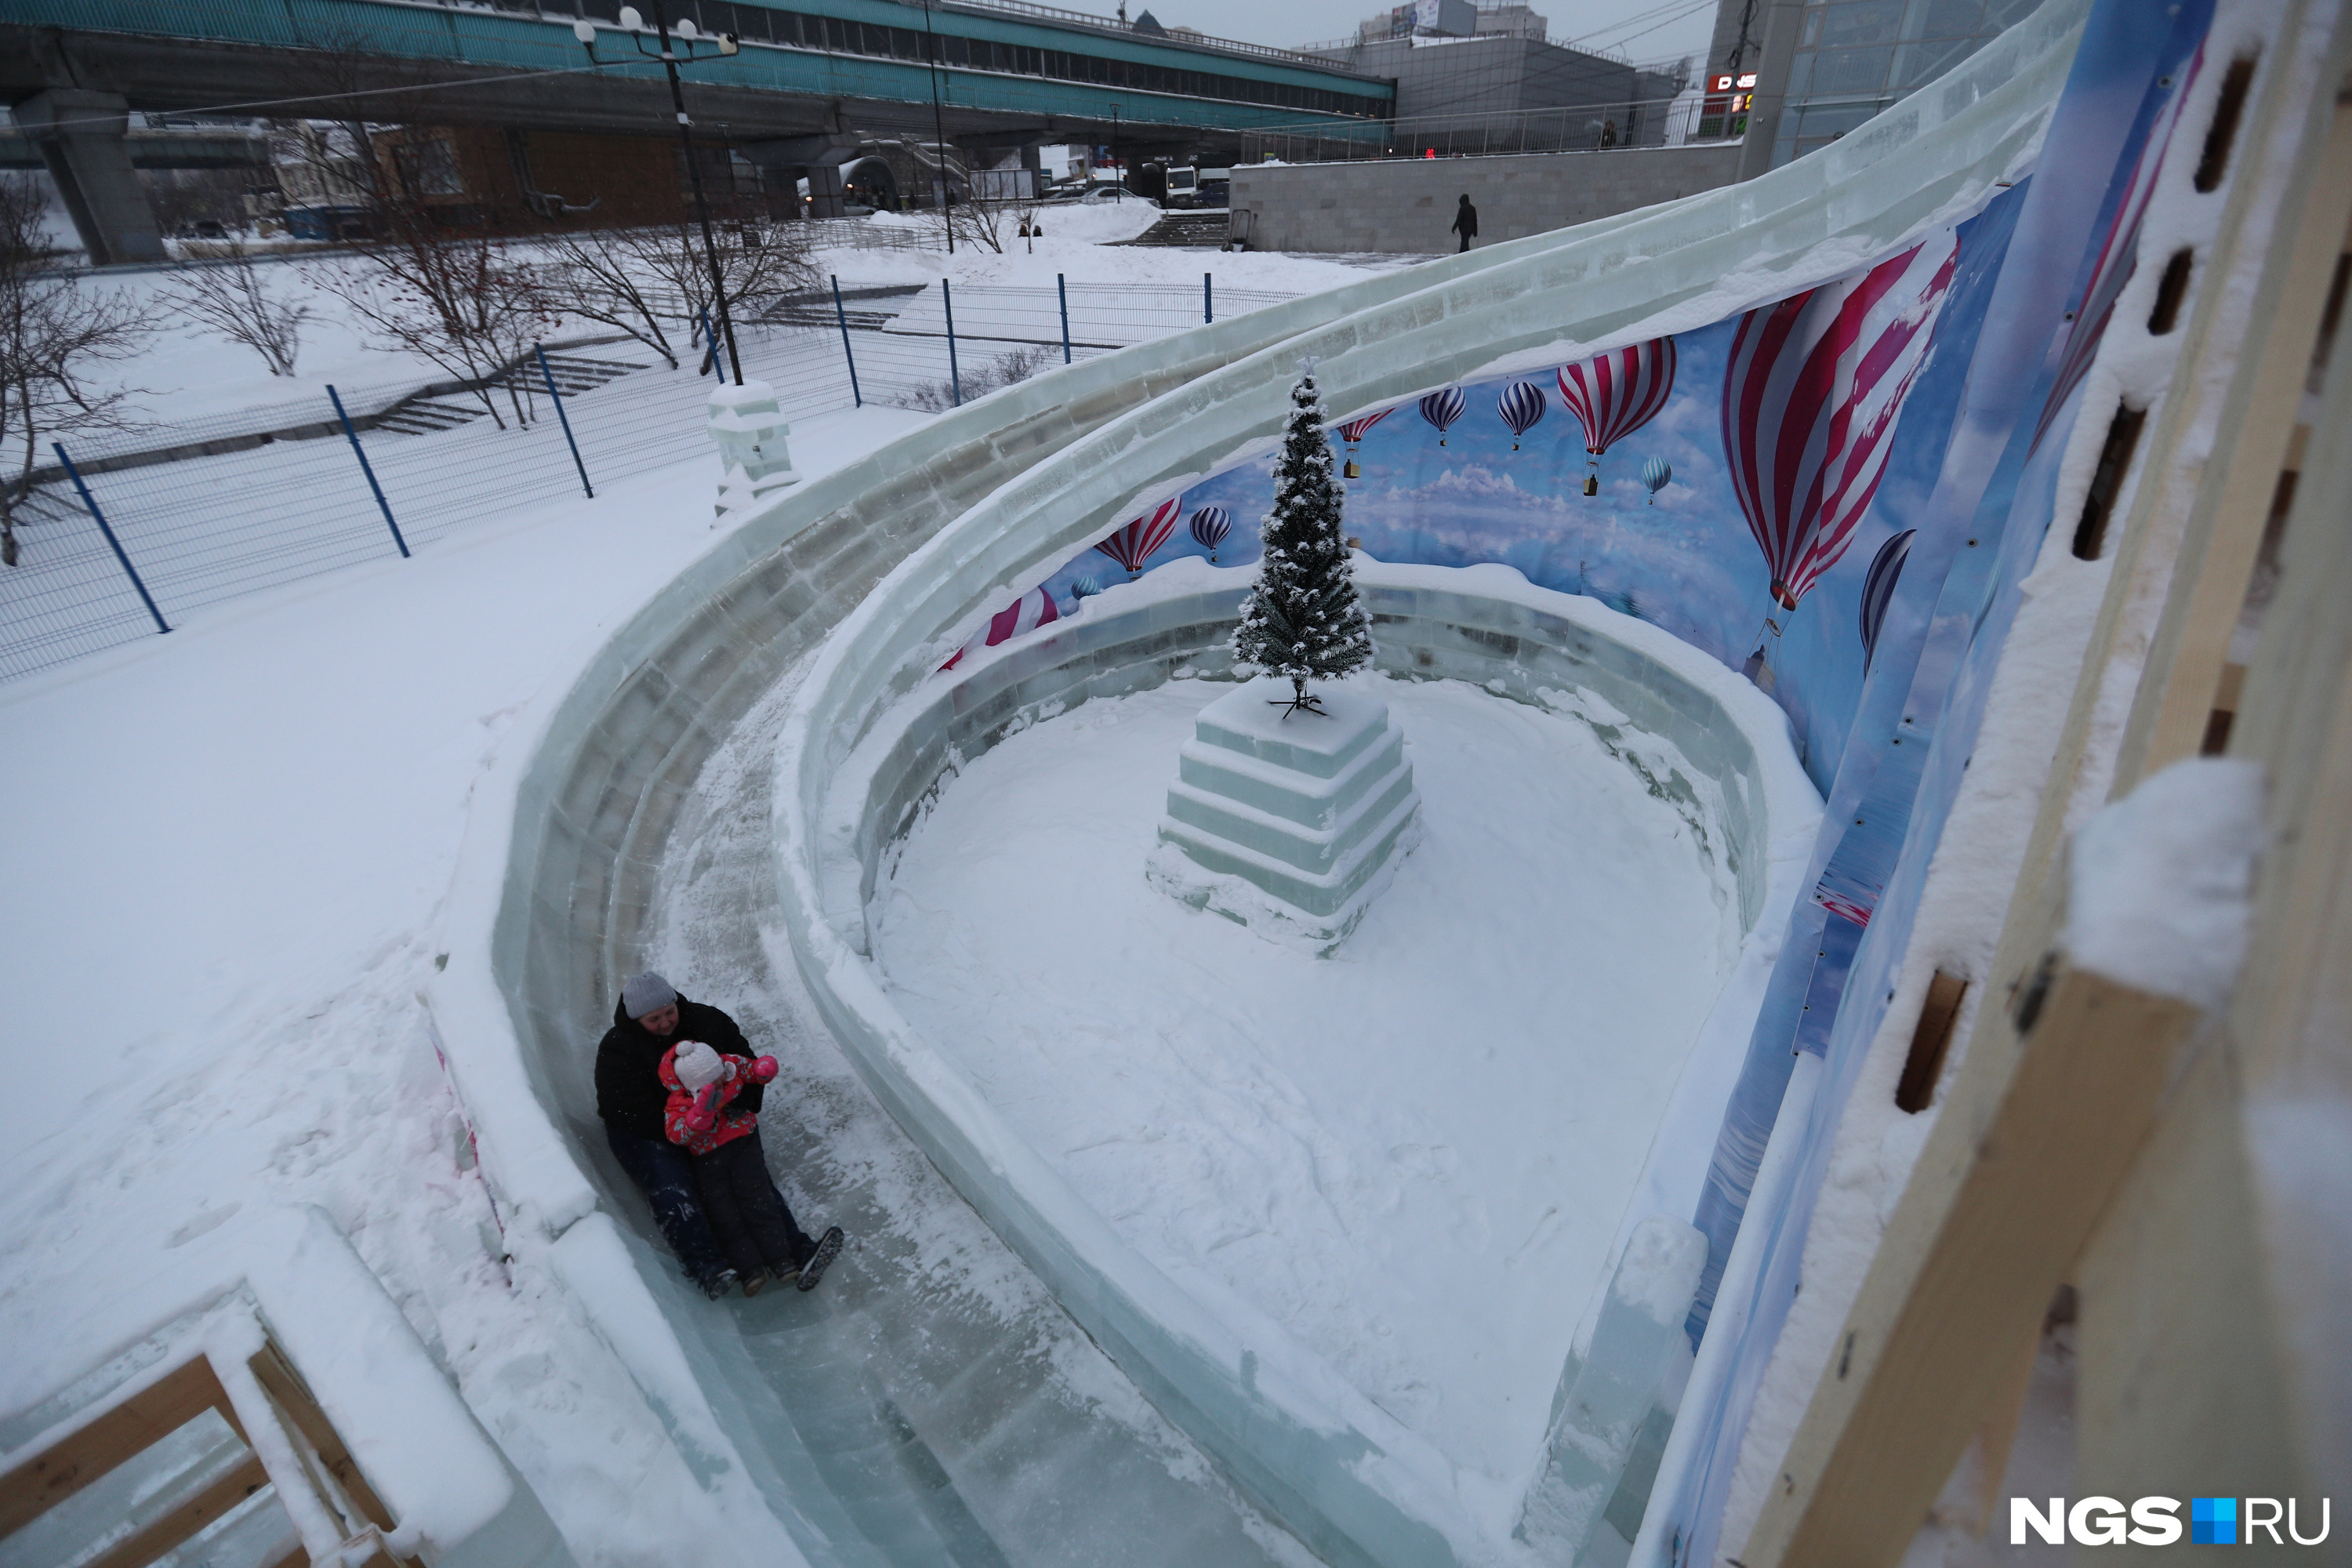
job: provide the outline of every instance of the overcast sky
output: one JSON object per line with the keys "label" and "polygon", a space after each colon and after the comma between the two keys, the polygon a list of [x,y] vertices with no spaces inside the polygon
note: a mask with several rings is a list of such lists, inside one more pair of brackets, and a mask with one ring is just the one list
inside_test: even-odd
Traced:
{"label": "overcast sky", "polygon": [[[1620,49],[1639,62],[1704,52],[1712,31],[1716,0],[1532,0],[1537,13],[1549,17],[1550,36]],[[1348,37],[1363,18],[1388,7],[1373,0],[1127,0],[1130,17],[1148,8],[1163,26],[1190,26],[1214,37],[1281,47]],[[1065,0],[1081,8],[1109,13],[1117,0]]]}

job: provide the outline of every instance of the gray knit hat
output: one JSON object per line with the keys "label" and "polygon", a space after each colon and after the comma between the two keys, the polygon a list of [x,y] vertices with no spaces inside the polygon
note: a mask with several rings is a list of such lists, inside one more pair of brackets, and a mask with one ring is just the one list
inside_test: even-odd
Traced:
{"label": "gray knit hat", "polygon": [[625,1014],[632,1019],[642,1018],[677,1001],[677,989],[658,973],[647,972],[627,981],[623,987],[621,998]]}

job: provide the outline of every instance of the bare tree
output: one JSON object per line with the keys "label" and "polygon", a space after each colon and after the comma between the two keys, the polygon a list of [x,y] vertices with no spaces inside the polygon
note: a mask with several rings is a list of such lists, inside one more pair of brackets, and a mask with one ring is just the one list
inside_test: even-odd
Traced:
{"label": "bare tree", "polygon": [[241,243],[231,246],[226,260],[182,271],[174,286],[160,294],[161,303],[193,318],[217,337],[252,348],[265,359],[273,375],[294,375],[301,326],[313,313],[310,306],[287,298],[268,286],[247,247]]}
{"label": "bare tree", "polygon": [[544,242],[547,258],[544,276],[552,299],[564,313],[610,326],[653,348],[675,370],[680,363],[665,330],[664,292],[641,263],[626,234],[607,230],[557,234]]}
{"label": "bare tree", "polygon": [[956,240],[967,246],[1002,255],[1011,238],[1016,237],[1019,221],[1015,216],[1027,204],[992,195],[957,195],[947,210],[947,223]]}
{"label": "bare tree", "polygon": [[[312,275],[318,285],[342,300],[382,345],[415,353],[471,387],[500,428],[504,427],[490,390],[559,317],[533,267],[513,256],[505,243],[489,236],[436,234],[427,222],[412,221],[395,208],[383,218],[390,233],[359,248],[349,265],[320,267]],[[530,422],[514,377],[505,379],[516,423]]]}
{"label": "bare tree", "polygon": [[[730,224],[718,232],[715,252],[730,308],[740,318],[755,313],[771,296],[815,289],[824,280],[807,258],[807,243],[799,225],[759,226],[746,222]],[[648,295],[686,330],[708,318],[715,325],[709,265],[698,225],[681,223],[629,230],[614,237],[628,252]]]}
{"label": "bare tree", "polygon": [[44,192],[31,180],[0,175],[0,449],[6,450],[8,476],[0,485],[0,565],[18,565],[21,549],[16,528],[34,485],[43,444],[74,432],[136,427],[126,409],[131,390],[98,391],[86,379],[97,365],[135,356],[153,327],[151,317],[123,290],[95,292],[60,267],[46,238]]}

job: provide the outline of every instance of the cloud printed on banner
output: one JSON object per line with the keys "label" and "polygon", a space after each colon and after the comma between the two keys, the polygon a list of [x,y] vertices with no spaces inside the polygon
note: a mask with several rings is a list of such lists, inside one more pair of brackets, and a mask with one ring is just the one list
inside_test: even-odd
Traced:
{"label": "cloud printed on banner", "polygon": [[[1878,492],[1833,564],[1790,613],[1770,597],[1771,569],[1747,523],[1723,445],[1722,396],[1738,318],[1675,335],[1675,384],[1662,409],[1597,459],[1598,494],[1581,493],[1588,463],[1583,428],[1560,401],[1553,374],[1527,373],[1463,384],[1464,410],[1440,442],[1410,397],[1345,452],[1360,465],[1360,478],[1346,481],[1345,529],[1377,560],[1451,566],[1502,563],[1544,588],[1583,595],[1655,624],[1738,669],[1763,645],[1773,668],[1773,688],[1811,773],[1825,788],[1853,721],[1864,669],[1859,615],[1868,563],[1886,539],[1925,519],[2007,233],[2007,212],[1991,227],[2003,239],[1974,246],[1968,237],[1988,215],[1960,225],[1959,261],[1927,350],[1893,428]],[[1233,528],[1216,550],[1222,566],[1253,566],[1260,557],[1259,523],[1271,503],[1273,454],[1246,458],[1185,489],[1183,513],[1213,504],[1230,511]],[[1545,388],[1549,408],[1513,447],[1513,432],[1499,405],[1505,390],[1522,379]],[[1057,569],[1045,586],[1066,603],[1080,578],[1117,579],[1090,548]],[[1143,566],[1210,552],[1181,527]],[[1640,475],[1653,458],[1670,463],[1674,477],[1652,498]],[[1378,406],[1328,409],[1337,448],[1339,423],[1379,411]],[[1934,584],[1906,580],[1901,595],[1932,594]]]}

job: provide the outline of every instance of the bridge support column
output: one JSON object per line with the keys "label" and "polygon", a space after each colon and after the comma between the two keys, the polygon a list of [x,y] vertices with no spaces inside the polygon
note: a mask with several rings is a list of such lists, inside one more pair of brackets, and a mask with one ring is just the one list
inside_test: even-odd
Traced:
{"label": "bridge support column", "polygon": [[804,172],[809,183],[809,204],[805,216],[812,219],[837,218],[845,216],[845,183],[838,164],[834,163],[806,165]]}
{"label": "bridge support column", "polygon": [[159,225],[126,146],[127,102],[119,95],[71,89],[51,89],[13,108],[17,126],[37,143],[93,266],[163,260],[165,255]]}

